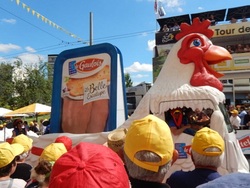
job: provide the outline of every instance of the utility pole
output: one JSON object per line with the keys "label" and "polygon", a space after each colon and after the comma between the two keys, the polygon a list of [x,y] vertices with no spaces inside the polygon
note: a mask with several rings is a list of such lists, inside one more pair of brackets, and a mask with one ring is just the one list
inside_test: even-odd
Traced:
{"label": "utility pole", "polygon": [[90,47],[93,43],[93,15],[91,11],[90,13],[90,34],[89,38],[90,36],[89,41],[89,42]]}

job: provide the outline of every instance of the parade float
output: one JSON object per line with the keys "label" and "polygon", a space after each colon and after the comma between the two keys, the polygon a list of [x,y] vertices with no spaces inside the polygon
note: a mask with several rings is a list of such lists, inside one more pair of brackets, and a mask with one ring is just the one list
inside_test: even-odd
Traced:
{"label": "parade float", "polygon": [[[74,145],[82,141],[103,144],[107,141],[107,137],[110,131],[120,128],[128,128],[133,120],[142,118],[149,114],[152,114],[168,122],[167,114],[172,110],[177,108],[184,109],[210,109],[209,121],[206,125],[215,130],[224,138],[226,147],[222,165],[218,170],[221,174],[225,174],[233,172],[249,172],[249,165],[242,151],[232,126],[229,121],[229,117],[224,105],[225,100],[225,96],[222,91],[224,85],[217,79],[223,75],[212,69],[210,65],[216,64],[232,58],[226,49],[213,45],[210,39],[213,35],[213,30],[209,29],[210,23],[209,19],[201,22],[198,18],[194,18],[192,25],[183,22],[180,27],[180,31],[176,36],[177,42],[173,45],[163,66],[154,84],[142,99],[133,114],[127,119],[126,103],[124,86],[122,60],[120,51],[115,47],[109,44],[105,44],[62,52],[57,59],[55,65],[51,119],[51,126],[52,134],[44,135],[34,139],[32,152],[28,160],[31,163],[36,162],[40,150],[52,142],[59,136],[64,135],[70,137]],[[179,158],[173,165],[168,174],[169,175],[174,171],[181,169],[185,171],[194,169],[189,151],[193,135],[182,133],[174,136],[175,147],[179,152]],[[91,126],[99,125],[99,129]]]}

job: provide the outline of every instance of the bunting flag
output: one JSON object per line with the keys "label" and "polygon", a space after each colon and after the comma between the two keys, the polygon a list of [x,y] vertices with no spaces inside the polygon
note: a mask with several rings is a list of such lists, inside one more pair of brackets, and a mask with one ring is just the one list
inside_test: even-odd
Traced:
{"label": "bunting flag", "polygon": [[[70,36],[77,39],[79,41],[84,41],[81,38],[70,32],[60,26],[54,22],[47,18],[43,15],[39,13],[33,9],[28,6],[28,5],[24,3],[19,0],[15,0],[17,5],[21,5],[23,9],[24,9],[29,13],[31,12],[32,15],[35,16],[43,22],[55,28],[60,30]],[[12,1],[14,0],[10,0]]]}

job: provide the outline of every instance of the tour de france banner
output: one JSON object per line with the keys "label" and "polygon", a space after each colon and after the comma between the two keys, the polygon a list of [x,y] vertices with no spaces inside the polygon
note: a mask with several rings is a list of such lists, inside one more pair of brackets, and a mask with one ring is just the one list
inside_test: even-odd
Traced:
{"label": "tour de france banner", "polygon": [[119,49],[112,45],[107,43],[103,44],[69,50],[62,52],[57,58],[54,67],[54,75],[52,101],[51,124],[51,133],[62,132],[81,134],[84,133],[94,133],[114,130],[117,125],[121,125],[126,119],[127,115],[126,101],[125,86],[122,61]]}

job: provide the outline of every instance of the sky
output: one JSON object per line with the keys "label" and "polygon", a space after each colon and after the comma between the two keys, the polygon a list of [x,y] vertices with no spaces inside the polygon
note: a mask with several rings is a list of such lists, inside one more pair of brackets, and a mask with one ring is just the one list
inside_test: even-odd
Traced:
{"label": "sky", "polygon": [[[157,20],[158,16],[154,11],[154,6],[155,0],[0,0],[0,62],[12,62],[18,57],[26,64],[33,64],[41,61],[47,61],[48,54],[59,54],[65,50],[88,46],[90,38],[90,14],[92,14],[93,40],[93,45],[103,43],[109,43],[119,48],[122,54],[124,71],[130,74],[134,86],[144,81],[152,84],[152,68],[153,48],[155,45],[155,32],[160,29]],[[158,0],[159,4],[164,7],[166,14],[163,18],[209,11],[248,5],[250,0]]]}

